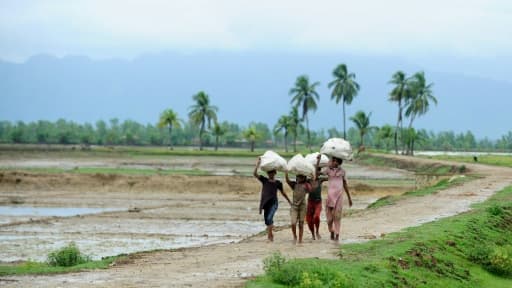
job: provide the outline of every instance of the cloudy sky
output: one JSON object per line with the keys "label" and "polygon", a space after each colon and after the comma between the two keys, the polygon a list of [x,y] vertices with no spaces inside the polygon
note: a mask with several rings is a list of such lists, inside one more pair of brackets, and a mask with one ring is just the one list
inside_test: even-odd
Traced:
{"label": "cloudy sky", "polygon": [[143,53],[168,50],[186,52],[206,50],[243,51],[247,50],[272,51],[324,52],[339,51],[359,53],[398,54],[408,58],[418,59],[435,54],[480,60],[494,60],[501,57],[509,58],[512,50],[512,0],[435,0],[425,1],[403,0],[323,1],[271,0],[250,1],[240,0],[190,0],[184,1],[82,0],[1,0],[0,5],[0,59],[19,62],[34,54],[48,53],[60,56],[72,54],[83,54],[95,58],[123,57],[132,58]]}

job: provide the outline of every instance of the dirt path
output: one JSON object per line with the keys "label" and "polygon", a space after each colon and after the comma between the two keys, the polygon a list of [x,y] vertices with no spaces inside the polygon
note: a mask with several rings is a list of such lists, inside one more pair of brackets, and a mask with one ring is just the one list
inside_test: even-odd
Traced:
{"label": "dirt path", "polygon": [[[0,282],[3,287],[61,287],[65,286],[80,287],[241,287],[246,278],[262,273],[262,260],[277,250],[288,257],[299,257],[337,258],[338,246],[327,239],[326,224],[321,223],[323,239],[315,241],[310,240],[309,233],[305,235],[306,242],[301,245],[292,245],[290,229],[283,229],[276,232],[274,243],[267,243],[264,235],[255,236],[235,244],[222,244],[197,248],[183,249],[176,251],[166,251],[142,254],[131,262],[115,266],[107,270],[49,276],[1,277],[5,280]],[[512,169],[479,165],[465,165],[469,170],[484,177],[430,196],[409,198],[394,205],[366,211],[343,219],[342,243],[346,243],[381,237],[379,236],[443,217],[450,216],[467,210],[472,203],[482,201],[497,191],[512,184]],[[433,162],[427,159],[415,159],[411,161]]]}

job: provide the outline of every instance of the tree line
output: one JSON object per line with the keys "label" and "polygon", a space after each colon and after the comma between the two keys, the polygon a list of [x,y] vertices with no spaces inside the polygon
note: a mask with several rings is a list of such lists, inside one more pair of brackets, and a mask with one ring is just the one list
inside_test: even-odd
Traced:
{"label": "tree line", "polygon": [[[86,123],[82,124],[61,119],[53,122],[41,120],[27,123],[20,121],[16,122],[0,121],[0,143],[97,145],[121,145],[160,146],[167,147],[169,143],[169,132],[165,127],[161,128],[155,124],[148,124],[144,125],[131,120],[120,122],[117,118],[106,121],[100,120],[94,124]],[[203,139],[203,145],[213,149],[217,147],[226,147],[251,149],[251,144],[258,148],[285,149],[285,139],[283,130],[275,129],[278,125],[270,127],[265,123],[253,122],[247,128],[234,123],[225,121],[221,123],[215,123],[211,131],[204,132]],[[482,139],[477,139],[471,131],[463,133],[456,133],[452,131],[435,132],[422,129],[416,132],[419,139],[415,149],[426,150],[453,151],[512,151],[512,130],[498,140]],[[393,128],[390,124],[373,128],[364,136],[363,142],[369,147],[389,151],[394,151],[394,139]],[[199,146],[198,140],[199,128],[188,120],[172,130],[172,144],[180,146]],[[343,137],[343,132],[333,128],[310,131],[310,140],[313,146],[319,148],[326,139],[333,137]],[[352,144],[361,142],[360,131],[357,127],[350,127],[346,133],[346,137]],[[297,149],[301,150],[306,148],[308,139],[304,129],[297,134]],[[218,132],[212,131],[216,128],[223,130],[222,137]]]}
{"label": "tree line", "polygon": [[327,85],[331,92],[330,99],[337,104],[341,104],[343,131],[339,132],[334,128],[311,131],[309,127],[310,114],[316,111],[320,97],[317,90],[321,83],[311,81],[307,75],[299,75],[289,91],[290,101],[290,110],[278,118],[274,126],[269,128],[266,123],[252,122],[246,127],[242,127],[237,124],[218,120],[219,108],[211,103],[210,97],[204,90],[192,95],[192,104],[189,108],[188,119],[184,120],[171,108],[163,110],[155,124],[141,124],[131,120],[120,121],[115,118],[107,122],[100,120],[93,125],[89,123],[81,124],[61,119],[54,122],[44,121],[25,123],[21,121],[14,123],[7,121],[0,121],[0,143],[11,143],[68,144],[97,145],[167,145],[171,150],[175,145],[184,146],[198,146],[201,151],[204,146],[212,147],[216,150],[220,147],[246,147],[253,151],[255,147],[276,148],[283,147],[287,153],[289,146],[296,152],[299,146],[312,150],[312,146],[319,146],[327,139],[333,137],[342,137],[360,147],[369,146],[374,148],[412,155],[415,149],[429,150],[500,151],[512,150],[512,131],[495,141],[487,139],[477,140],[470,131],[457,134],[451,131],[435,133],[430,131],[413,129],[414,120],[428,112],[431,104],[437,104],[437,99],[434,95],[433,84],[427,81],[424,72],[417,72],[408,77],[403,71],[398,71],[393,74],[389,82],[391,86],[387,98],[397,104],[396,126],[386,125],[379,127],[371,125],[371,114],[361,110],[348,118],[355,126],[346,130],[346,106],[351,105],[360,90],[355,74],[349,71],[346,64],[338,64],[332,72],[333,79]]}

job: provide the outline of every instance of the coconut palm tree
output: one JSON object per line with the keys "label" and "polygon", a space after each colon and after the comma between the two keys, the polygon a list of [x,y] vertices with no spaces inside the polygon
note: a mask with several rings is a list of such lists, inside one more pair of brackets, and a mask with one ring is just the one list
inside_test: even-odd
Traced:
{"label": "coconut palm tree", "polygon": [[181,124],[182,120],[178,118],[178,116],[176,112],[171,109],[166,109],[161,113],[158,125],[158,127],[162,128],[167,126],[169,133],[169,149],[173,151],[172,138],[172,131],[174,127],[179,128],[181,127]]}
{"label": "coconut palm tree", "polygon": [[191,122],[196,125],[200,125],[199,138],[200,146],[200,150],[203,150],[203,146],[202,137],[207,123],[209,129],[211,126],[211,120],[216,121],[217,117],[216,113],[218,110],[217,106],[210,105],[210,100],[208,94],[202,91],[192,96],[196,104],[189,107],[189,115]]}
{"label": "coconut palm tree", "polygon": [[371,111],[368,115],[363,111],[359,111],[353,116],[349,118],[351,119],[356,126],[356,127],[359,131],[360,137],[360,147],[364,147],[364,135],[369,132],[372,127],[370,127],[370,121]]}
{"label": "coconut palm tree", "polygon": [[336,104],[342,101],[343,113],[343,136],[346,140],[346,125],[345,121],[346,117],[345,109],[345,105],[350,105],[355,97],[356,97],[360,88],[359,84],[355,80],[356,77],[354,73],[349,73],[345,64],[339,64],[333,71],[333,75],[335,79],[328,84],[328,88],[332,88],[331,99],[335,100]]}
{"label": "coconut palm tree", "polygon": [[285,152],[288,152],[288,135],[293,125],[291,117],[287,115],[282,115],[274,127],[274,134],[278,133],[282,130],[284,130],[284,136]]}
{"label": "coconut palm tree", "polygon": [[[425,114],[428,112],[430,105],[430,101],[437,105],[437,100],[432,91],[433,83],[427,84],[424,74],[424,72],[418,72],[413,75],[410,80],[408,85],[410,86],[410,97],[405,111],[405,115],[410,118],[409,131],[412,127],[413,122],[415,118]],[[409,148],[406,154],[410,154]]]}
{"label": "coconut palm tree", "polygon": [[251,143],[250,150],[251,152],[255,152],[254,151],[255,142],[259,135],[258,134],[254,126],[250,126],[248,129],[243,132],[243,136]]}
{"label": "coconut palm tree", "polygon": [[308,113],[310,111],[317,111],[317,103],[315,102],[319,100],[319,95],[315,89],[321,83],[317,82],[310,84],[308,76],[302,75],[296,79],[295,86],[289,90],[289,94],[293,96],[291,103],[296,107],[301,106],[302,110],[302,116],[301,121],[305,120],[308,140],[308,146],[311,151],[311,146],[309,126]]}
{"label": "coconut palm tree", "polygon": [[398,71],[393,74],[392,79],[387,83],[395,85],[389,95],[389,101],[397,102],[398,106],[398,118],[396,126],[394,133],[394,139],[395,153],[398,154],[398,131],[401,131],[401,139],[403,139],[403,108],[404,108],[403,104],[409,100],[410,95],[410,91],[407,78],[405,73],[401,71]]}
{"label": "coconut palm tree", "polygon": [[212,132],[215,137],[215,151],[217,151],[218,150],[219,138],[224,135],[227,131],[227,129],[223,126],[221,125],[217,122],[215,122],[213,127]]}

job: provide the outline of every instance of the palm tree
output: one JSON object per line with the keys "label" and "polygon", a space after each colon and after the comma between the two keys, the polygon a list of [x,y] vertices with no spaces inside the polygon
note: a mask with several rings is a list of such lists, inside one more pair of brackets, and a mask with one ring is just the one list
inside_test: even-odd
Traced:
{"label": "palm tree", "polygon": [[291,117],[287,115],[282,115],[279,119],[277,123],[274,128],[274,134],[278,133],[282,130],[284,130],[284,137],[285,151],[288,152],[288,135],[293,125]]}
{"label": "palm tree", "polygon": [[345,105],[350,105],[355,97],[356,97],[360,88],[359,84],[355,80],[356,77],[354,73],[349,73],[345,64],[339,64],[333,71],[333,76],[336,78],[328,84],[328,88],[333,88],[332,90],[331,99],[334,99],[337,105],[341,100],[343,108],[343,135],[346,140],[346,125],[345,121],[346,117],[345,109]]}
{"label": "palm tree", "polygon": [[197,103],[194,105],[189,107],[189,116],[192,122],[196,125],[200,125],[199,138],[200,146],[200,150],[204,150],[203,149],[202,137],[205,130],[206,123],[210,129],[211,125],[211,120],[216,121],[217,117],[216,113],[219,109],[215,106],[210,105],[209,95],[202,91],[201,91],[194,95],[193,96],[193,100]]}
{"label": "palm tree", "polygon": [[395,153],[398,154],[398,131],[401,130],[401,139],[403,139],[403,120],[402,116],[403,112],[403,103],[408,101],[410,96],[410,91],[407,78],[405,73],[401,71],[397,71],[392,77],[392,79],[387,83],[396,85],[392,90],[389,95],[389,101],[397,102],[398,106],[398,118],[396,126],[394,133],[394,139]]}
{"label": "palm tree", "polygon": [[371,128],[370,125],[370,121],[371,111],[368,115],[363,112],[364,111],[359,111],[353,116],[349,118],[351,119],[356,126],[359,131],[361,141],[360,142],[360,147],[364,147],[364,135],[369,132]]}
{"label": "palm tree", "polygon": [[175,112],[171,109],[166,109],[161,113],[158,125],[161,129],[162,128],[167,126],[169,131],[169,149],[173,151],[172,138],[172,131],[174,127],[179,128],[181,127],[181,119],[179,119],[177,113]]}
{"label": "palm tree", "polygon": [[308,141],[308,146],[311,151],[310,133],[309,128],[308,111],[317,111],[317,103],[315,102],[319,100],[319,95],[315,89],[321,83],[316,82],[310,85],[308,76],[304,75],[300,75],[296,80],[295,85],[291,90],[290,88],[289,94],[293,96],[291,103],[296,107],[302,106],[302,116],[301,120],[306,120],[306,126]]}
{"label": "palm tree", "polygon": [[407,154],[413,156],[414,154],[414,146],[416,143],[424,141],[427,138],[425,134],[421,133],[421,131],[417,131],[413,128],[409,128],[405,130],[405,141],[407,144]]}
{"label": "palm tree", "polygon": [[215,151],[217,151],[218,150],[219,138],[225,134],[227,130],[226,128],[221,125],[217,122],[215,122],[214,126],[212,131],[215,136]]}
{"label": "palm tree", "polygon": [[259,135],[258,134],[256,130],[253,126],[250,126],[248,129],[243,132],[244,138],[246,138],[251,143],[250,150],[251,152],[255,152],[254,151],[255,142]]}
{"label": "palm tree", "polygon": [[[432,88],[434,83],[426,84],[426,80],[423,72],[416,72],[411,78],[408,85],[410,85],[411,93],[408,103],[406,108],[405,115],[410,118],[409,129],[410,130],[414,121],[416,117],[426,114],[427,113],[430,105],[430,101],[437,105],[437,100],[433,94]],[[409,150],[405,154],[409,154]]]}
{"label": "palm tree", "polygon": [[383,141],[384,142],[385,150],[388,151],[388,149],[389,139],[393,138],[393,127],[387,124],[383,126],[378,130],[377,137]]}

